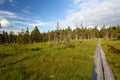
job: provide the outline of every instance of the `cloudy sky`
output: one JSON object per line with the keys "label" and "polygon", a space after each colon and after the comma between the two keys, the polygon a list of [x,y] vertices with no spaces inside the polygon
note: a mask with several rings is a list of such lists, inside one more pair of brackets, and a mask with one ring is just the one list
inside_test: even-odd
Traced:
{"label": "cloudy sky", "polygon": [[76,25],[79,26],[82,22],[85,27],[93,27],[96,25],[100,26],[99,27],[105,24],[106,26],[115,25],[120,25],[120,0],[0,0],[0,21],[2,28],[0,28],[2,30],[6,30],[10,31],[11,30],[16,31],[20,31],[21,29],[25,29],[28,27],[31,32],[34,28],[34,26],[38,26],[40,31],[42,32],[50,30],[54,30],[56,27],[57,20],[59,22],[60,26],[60,28],[65,28],[70,25],[73,30],[76,26]]}

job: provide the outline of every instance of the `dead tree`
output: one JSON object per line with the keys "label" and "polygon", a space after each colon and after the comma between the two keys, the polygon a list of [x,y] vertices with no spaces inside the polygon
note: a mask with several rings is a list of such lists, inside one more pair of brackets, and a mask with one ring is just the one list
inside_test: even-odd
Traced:
{"label": "dead tree", "polygon": [[48,33],[48,47],[50,44],[51,38],[50,35],[51,37],[49,30]]}
{"label": "dead tree", "polygon": [[105,31],[106,29],[105,34],[105,39],[107,40],[108,39],[108,35],[107,26],[103,25],[105,26]]}
{"label": "dead tree", "polygon": [[60,35],[59,26],[59,22],[57,22],[57,25],[55,33],[55,37],[56,45],[58,45],[60,41]]}
{"label": "dead tree", "polygon": [[76,43],[77,45],[79,40],[78,38],[79,34],[78,36],[78,25],[76,25],[75,35]]}
{"label": "dead tree", "polygon": [[0,28],[2,28],[1,22],[0,24]]}
{"label": "dead tree", "polygon": [[81,31],[82,36],[82,39],[84,39],[84,28],[82,22],[81,23],[81,29],[82,33]]}
{"label": "dead tree", "polygon": [[70,26],[68,28],[67,34],[69,42],[70,41],[71,41],[72,36],[72,32]]}

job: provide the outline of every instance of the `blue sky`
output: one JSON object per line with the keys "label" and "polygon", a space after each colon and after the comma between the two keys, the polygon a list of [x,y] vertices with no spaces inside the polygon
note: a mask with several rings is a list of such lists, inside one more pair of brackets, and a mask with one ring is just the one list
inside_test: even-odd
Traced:
{"label": "blue sky", "polygon": [[[8,29],[16,29],[17,31],[17,28],[22,28],[20,29],[24,28],[25,30],[25,26],[29,27],[31,30],[31,28],[33,29],[36,23],[36,26],[40,27],[40,29],[44,30],[42,31],[46,31],[52,28],[48,27],[51,26],[53,28],[56,26],[46,25],[42,25],[43,24],[47,24],[47,23],[49,24],[53,22],[54,23],[65,18],[67,8],[69,8],[68,2],[69,2],[71,1],[63,0],[3,0],[3,4],[2,2],[0,6],[1,13],[4,12],[4,14],[2,16],[3,18],[6,17],[5,12],[8,13],[8,16],[11,16],[10,13],[14,13],[13,14],[12,16],[15,18],[11,18],[7,17],[7,20],[11,22],[11,23],[14,22],[14,24],[3,27],[3,28]],[[29,23],[25,25],[24,22]],[[41,23],[42,26],[39,26],[40,24]],[[28,24],[30,23],[31,25]],[[14,17],[15,16],[17,17]],[[22,19],[23,18],[25,19]],[[12,27],[9,27],[10,26]]]}
{"label": "blue sky", "polygon": [[[46,32],[49,30],[54,30],[56,27],[57,20],[58,22],[59,20],[60,28],[65,28],[70,25],[73,30],[76,26],[80,26],[81,22],[83,23],[85,27],[96,26],[94,25],[102,26],[103,24],[110,25],[116,25],[120,23],[120,4],[119,6],[120,0],[0,0],[0,22],[2,26],[2,29],[0,30],[5,30],[9,31],[11,30],[16,31],[16,32],[21,30],[22,29],[26,29],[27,26],[31,32],[34,28],[34,26],[38,26],[41,32]],[[116,5],[113,5],[114,4]]]}

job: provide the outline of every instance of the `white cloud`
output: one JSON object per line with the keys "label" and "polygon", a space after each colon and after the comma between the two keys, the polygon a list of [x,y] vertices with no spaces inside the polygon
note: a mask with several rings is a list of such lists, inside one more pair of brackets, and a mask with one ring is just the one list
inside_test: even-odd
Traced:
{"label": "white cloud", "polygon": [[1,10],[0,11],[0,16],[5,17],[14,18],[18,17],[15,15],[15,13],[7,11]]}
{"label": "white cloud", "polygon": [[[32,19],[28,18],[19,15],[16,15],[16,13],[13,12],[10,12],[10,11],[4,11],[4,10],[0,10],[0,23],[1,23],[2,27],[10,27],[10,26],[16,27],[16,25],[20,26],[20,23],[21,25],[24,24],[26,26],[25,24],[25,21],[28,21]],[[19,21],[19,25],[18,24],[14,22],[14,20],[18,20]],[[27,22],[26,24],[28,24]],[[21,23],[20,22],[21,22]],[[23,23],[22,23],[23,22]]]}
{"label": "white cloud", "polygon": [[77,6],[79,4],[81,0],[74,0],[74,5]]}
{"label": "white cloud", "polygon": [[[0,5],[4,4],[4,3],[6,0],[0,0]],[[14,3],[16,1],[12,0],[8,0],[10,3]],[[11,5],[13,6],[14,4]]]}
{"label": "white cloud", "polygon": [[8,11],[0,10],[0,17],[9,18],[14,19],[27,20],[31,20],[29,19],[31,18],[21,17],[18,15],[17,15],[13,12]]}
{"label": "white cloud", "polygon": [[48,22],[43,22],[39,20],[33,20],[32,22],[30,21],[31,22],[27,21],[29,22],[17,21],[13,21],[14,24],[20,24],[32,27],[39,26],[43,26],[51,24]]}
{"label": "white cloud", "polygon": [[13,7],[17,6],[15,5],[16,3],[16,1],[14,0],[7,0],[9,1],[11,6]]}
{"label": "white cloud", "polygon": [[1,26],[4,27],[11,27],[12,25],[12,23],[6,19],[1,19],[0,22]]}
{"label": "white cloud", "polygon": [[0,0],[0,5],[4,3],[6,1],[4,0]]}
{"label": "white cloud", "polygon": [[[22,13],[23,14],[17,14],[16,16],[16,13],[8,11],[0,10],[0,19],[1,21],[0,22],[3,28],[4,26],[4,28],[7,27],[14,26],[8,29],[14,29],[12,28],[19,29],[25,29],[27,27],[32,27],[36,26],[40,27],[43,26],[47,26],[51,25],[52,22],[42,22],[44,21],[29,18],[24,17],[27,16]],[[25,12],[28,13],[27,11],[23,10],[24,14]]]}
{"label": "white cloud", "polygon": [[120,0],[82,0],[80,3],[80,0],[73,0],[74,4],[77,4],[77,6],[75,6],[68,10],[68,13],[65,20],[63,20],[63,24],[64,24],[68,25],[67,24],[71,26],[74,26],[76,23],[79,24],[82,22],[83,22],[84,26],[93,26],[98,25],[100,26],[104,24],[109,25],[115,25],[119,24],[120,25]]}
{"label": "white cloud", "polygon": [[11,4],[12,7],[15,7],[15,4]]}
{"label": "white cloud", "polygon": [[15,1],[13,0],[9,0],[9,2],[13,3]]}
{"label": "white cloud", "polygon": [[27,10],[22,9],[21,11],[26,14],[30,14],[31,13]]}
{"label": "white cloud", "polygon": [[47,32],[48,30],[52,30],[56,29],[56,22],[44,22],[40,20],[35,20],[26,22],[20,21],[13,21],[15,28],[16,26],[19,30],[24,29],[26,29],[27,26],[30,30],[31,32],[35,26],[38,26],[41,32]]}

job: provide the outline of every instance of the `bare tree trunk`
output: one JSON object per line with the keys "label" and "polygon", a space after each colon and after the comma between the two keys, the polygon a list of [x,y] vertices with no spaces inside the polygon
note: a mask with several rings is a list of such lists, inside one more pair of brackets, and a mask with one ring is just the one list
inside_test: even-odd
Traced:
{"label": "bare tree trunk", "polygon": [[108,40],[108,37],[107,26],[106,29],[105,39]]}
{"label": "bare tree trunk", "polygon": [[57,29],[55,33],[55,38],[56,44],[58,47],[59,43],[60,36],[59,29],[59,23],[57,21]]}
{"label": "bare tree trunk", "polygon": [[78,34],[76,32],[76,44],[78,44]]}
{"label": "bare tree trunk", "polygon": [[51,41],[50,37],[50,33],[48,31],[48,47],[50,44],[50,39]]}

